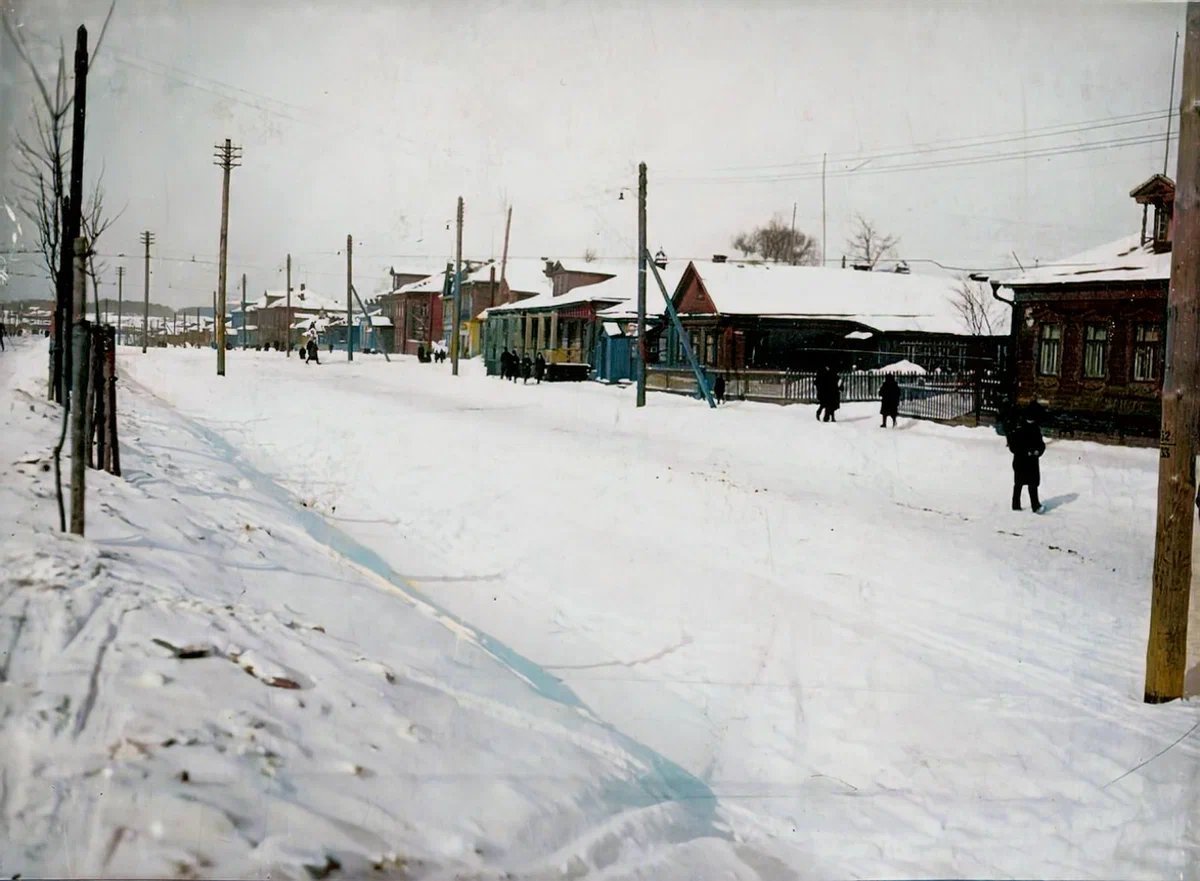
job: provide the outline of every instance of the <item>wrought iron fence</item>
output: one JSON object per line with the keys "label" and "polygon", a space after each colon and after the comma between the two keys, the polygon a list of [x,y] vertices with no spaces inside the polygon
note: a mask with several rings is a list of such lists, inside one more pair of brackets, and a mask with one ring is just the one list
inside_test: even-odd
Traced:
{"label": "wrought iron fence", "polygon": [[[1006,395],[1004,379],[991,371],[967,371],[954,373],[892,374],[901,388],[900,414],[907,417],[949,422],[994,419],[1002,409]],[[741,399],[784,404],[817,402],[815,374],[810,372],[753,370],[726,373],[726,399]],[[877,401],[885,375],[874,371],[848,371],[838,374],[842,403]],[[650,366],[647,370],[648,389],[698,396],[699,392],[695,378],[690,370]],[[717,375],[710,371],[708,375],[710,383]]]}

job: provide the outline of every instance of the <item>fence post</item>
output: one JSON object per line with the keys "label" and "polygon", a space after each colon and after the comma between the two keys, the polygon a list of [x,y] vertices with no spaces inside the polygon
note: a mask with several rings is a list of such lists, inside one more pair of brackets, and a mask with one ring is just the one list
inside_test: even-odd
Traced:
{"label": "fence post", "polygon": [[121,476],[116,398],[116,390],[117,378],[115,366],[116,330],[110,327],[106,355],[105,376],[108,393],[107,411],[108,421],[108,438],[109,472],[116,476]]}
{"label": "fence post", "polygon": [[91,384],[94,413],[89,438],[89,443],[95,442],[95,469],[106,470],[107,464],[107,436],[106,401],[107,389],[104,381],[105,343],[107,338],[106,327],[96,326],[92,330]]}

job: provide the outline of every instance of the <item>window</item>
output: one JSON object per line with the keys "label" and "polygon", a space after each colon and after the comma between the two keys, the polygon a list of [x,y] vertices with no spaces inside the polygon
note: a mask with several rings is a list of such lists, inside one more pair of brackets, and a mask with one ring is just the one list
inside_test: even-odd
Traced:
{"label": "window", "polygon": [[709,366],[715,366],[717,361],[717,336],[715,332],[710,331],[705,333],[705,364]]}
{"label": "window", "polygon": [[1084,344],[1083,373],[1085,378],[1103,378],[1106,374],[1108,339],[1108,328],[1103,325],[1087,325],[1085,329]]}
{"label": "window", "polygon": [[1139,324],[1135,326],[1134,335],[1133,381],[1151,382],[1159,379],[1162,348],[1162,328],[1156,324]]}
{"label": "window", "polygon": [[1041,328],[1038,363],[1038,371],[1040,375],[1055,376],[1059,375],[1061,360],[1061,326],[1056,324],[1044,324]]}

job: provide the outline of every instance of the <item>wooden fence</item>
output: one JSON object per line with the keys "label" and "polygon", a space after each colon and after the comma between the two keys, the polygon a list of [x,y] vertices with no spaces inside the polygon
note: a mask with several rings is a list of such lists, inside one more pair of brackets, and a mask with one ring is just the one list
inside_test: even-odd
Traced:
{"label": "wooden fence", "polygon": [[[1005,396],[1004,379],[990,371],[957,373],[893,374],[901,389],[900,415],[945,422],[986,421],[994,419],[1003,407]],[[812,372],[775,371],[733,371],[726,374],[726,398],[785,404],[813,404],[817,402],[815,376]],[[877,401],[885,375],[869,371],[847,371],[839,374],[842,403]],[[694,374],[688,369],[649,367],[647,371],[647,389],[697,396],[699,392]],[[710,383],[716,374],[709,372]]]}

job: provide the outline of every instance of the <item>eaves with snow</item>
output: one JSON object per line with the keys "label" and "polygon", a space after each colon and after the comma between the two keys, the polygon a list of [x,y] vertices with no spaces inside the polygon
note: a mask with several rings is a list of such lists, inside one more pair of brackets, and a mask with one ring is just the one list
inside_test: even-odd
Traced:
{"label": "eaves with snow", "polygon": [[[958,307],[960,279],[945,276],[784,265],[693,262],[692,266],[716,314],[794,319],[836,320],[856,323],[880,332],[914,332],[962,335],[969,333]],[[994,333],[1007,334],[1010,315],[1006,308]]]}
{"label": "eaves with snow", "polygon": [[1039,286],[1101,283],[1170,281],[1171,251],[1156,253],[1151,242],[1143,244],[1140,235],[1133,234],[1043,266],[1027,270],[1010,278],[996,278],[1002,286],[1012,288]]}

